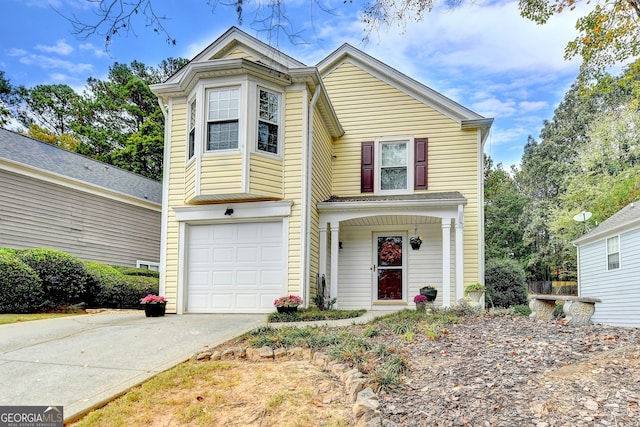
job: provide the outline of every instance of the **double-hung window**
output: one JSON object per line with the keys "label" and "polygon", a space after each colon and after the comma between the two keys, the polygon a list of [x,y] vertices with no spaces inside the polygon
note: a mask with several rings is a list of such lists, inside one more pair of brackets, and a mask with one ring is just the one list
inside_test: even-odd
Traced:
{"label": "double-hung window", "polygon": [[614,270],[620,268],[620,255],[619,236],[615,236],[607,239],[607,270]]}
{"label": "double-hung window", "polygon": [[395,141],[391,142],[380,142],[380,181],[379,183],[381,191],[387,191],[408,190],[408,176],[409,172],[408,168],[409,160],[409,145],[408,141]]}
{"label": "double-hung window", "polygon": [[279,114],[279,95],[263,89],[259,89],[259,103],[257,147],[258,151],[274,154],[278,154],[279,128],[280,117]]}
{"label": "double-hung window", "polygon": [[361,151],[361,193],[404,194],[417,190],[426,190],[428,173],[427,166],[427,138],[423,137],[418,138],[402,137],[387,137],[372,141],[362,142]]}
{"label": "double-hung window", "polygon": [[194,156],[195,152],[195,141],[196,119],[196,102],[195,100],[190,104],[189,121],[188,146],[188,159],[190,159]]}
{"label": "double-hung window", "polygon": [[239,127],[239,88],[224,88],[220,89],[207,89],[207,150],[211,151],[235,149],[238,149]]}

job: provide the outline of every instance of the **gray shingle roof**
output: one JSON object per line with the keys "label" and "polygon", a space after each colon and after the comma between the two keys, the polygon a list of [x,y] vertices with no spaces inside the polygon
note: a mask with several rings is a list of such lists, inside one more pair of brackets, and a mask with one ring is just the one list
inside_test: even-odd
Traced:
{"label": "gray shingle roof", "polygon": [[102,162],[97,161],[67,150],[53,146],[8,130],[0,128],[0,157],[35,168],[71,178],[113,191],[145,200],[161,204],[162,200],[162,187],[161,183]]}
{"label": "gray shingle roof", "polygon": [[596,227],[577,239],[573,243],[577,245],[586,243],[619,233],[621,231],[635,226],[640,227],[640,200],[629,204],[604,221]]}

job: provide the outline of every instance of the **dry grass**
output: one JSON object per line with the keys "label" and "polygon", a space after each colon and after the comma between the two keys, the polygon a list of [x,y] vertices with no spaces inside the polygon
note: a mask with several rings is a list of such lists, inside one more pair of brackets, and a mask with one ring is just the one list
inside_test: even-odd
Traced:
{"label": "dry grass", "polygon": [[61,317],[64,317],[76,315],[85,314],[84,312],[72,312],[67,313],[46,313],[24,314],[16,314],[10,313],[0,314],[0,325],[7,324],[29,321]]}
{"label": "dry grass", "polygon": [[156,426],[287,426],[296,427],[321,425],[331,427],[340,427],[352,425],[351,404],[344,402],[344,386],[328,374],[310,365],[308,361],[272,361],[250,362],[243,360],[226,361],[186,362],[140,385],[102,408],[92,412],[72,425],[77,427],[96,426],[112,427],[137,425]]}

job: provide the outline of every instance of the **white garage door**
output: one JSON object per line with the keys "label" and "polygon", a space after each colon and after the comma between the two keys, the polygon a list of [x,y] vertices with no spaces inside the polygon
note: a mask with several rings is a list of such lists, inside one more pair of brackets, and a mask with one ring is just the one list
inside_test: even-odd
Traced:
{"label": "white garage door", "polygon": [[285,270],[282,233],[282,222],[266,222],[262,223],[242,223],[188,226],[188,247],[187,306],[186,311],[192,313],[261,313],[274,311],[273,300],[285,293]]}

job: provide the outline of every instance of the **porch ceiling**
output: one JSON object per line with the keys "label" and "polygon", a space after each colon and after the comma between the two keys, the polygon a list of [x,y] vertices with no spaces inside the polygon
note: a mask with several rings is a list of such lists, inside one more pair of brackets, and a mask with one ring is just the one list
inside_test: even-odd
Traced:
{"label": "porch ceiling", "polygon": [[341,225],[346,226],[388,226],[389,224],[400,225],[434,224],[441,224],[441,219],[437,217],[408,215],[380,215],[378,216],[373,216],[350,219],[342,222]]}

